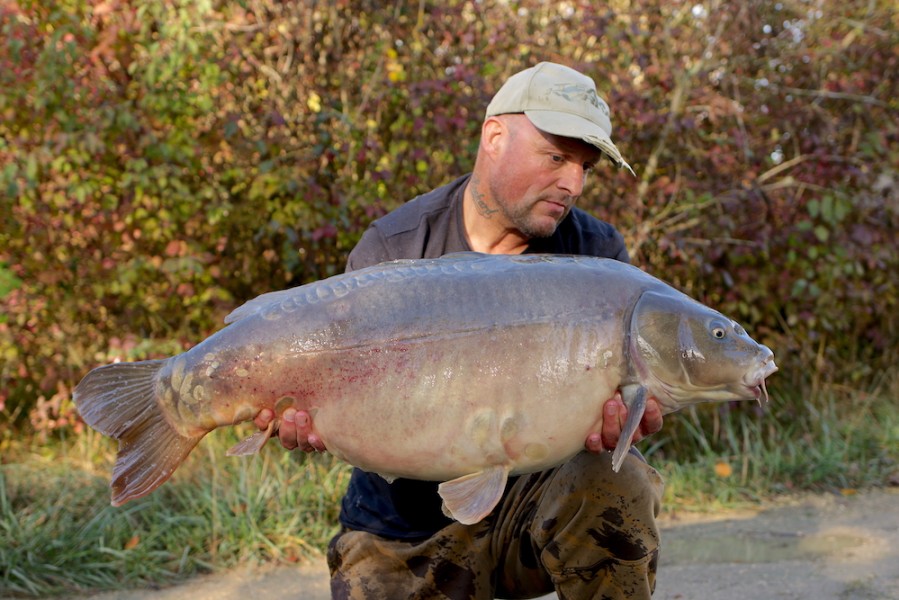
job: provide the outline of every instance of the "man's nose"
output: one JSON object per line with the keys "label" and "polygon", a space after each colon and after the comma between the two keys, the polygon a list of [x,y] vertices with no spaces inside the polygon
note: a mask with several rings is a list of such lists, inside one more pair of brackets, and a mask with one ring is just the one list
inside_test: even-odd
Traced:
{"label": "man's nose", "polygon": [[558,184],[560,188],[567,192],[567,194],[575,198],[579,197],[583,191],[587,174],[583,166],[571,161],[561,172]]}

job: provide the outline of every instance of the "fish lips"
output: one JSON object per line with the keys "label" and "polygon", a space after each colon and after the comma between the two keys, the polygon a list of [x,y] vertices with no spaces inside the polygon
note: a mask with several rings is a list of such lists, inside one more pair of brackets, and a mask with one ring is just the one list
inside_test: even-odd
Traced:
{"label": "fish lips", "polygon": [[778,370],[778,368],[774,362],[772,352],[766,348],[764,349],[768,351],[768,358],[761,366],[758,370],[748,375],[747,378],[746,387],[759,403],[760,405],[765,404],[769,401],[769,397],[766,386],[766,378]]}

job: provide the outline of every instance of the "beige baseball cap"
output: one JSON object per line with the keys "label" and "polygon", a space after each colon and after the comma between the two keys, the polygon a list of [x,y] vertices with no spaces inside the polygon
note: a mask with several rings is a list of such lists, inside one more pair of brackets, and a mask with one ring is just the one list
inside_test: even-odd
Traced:
{"label": "beige baseball cap", "polygon": [[486,117],[514,113],[524,113],[538,129],[555,135],[580,139],[600,149],[619,167],[626,167],[633,175],[633,170],[623,158],[611,138],[612,130],[609,105],[597,94],[594,80],[571,68],[551,62],[542,62],[510,77],[497,92],[487,108]]}

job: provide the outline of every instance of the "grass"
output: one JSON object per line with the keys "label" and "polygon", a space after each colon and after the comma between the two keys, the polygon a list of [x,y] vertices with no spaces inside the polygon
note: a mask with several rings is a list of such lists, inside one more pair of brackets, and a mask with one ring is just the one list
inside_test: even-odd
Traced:
{"label": "grass", "polygon": [[[218,431],[208,436],[168,483],[146,497],[117,508],[109,506],[108,479],[115,451],[114,443],[90,432],[40,445],[36,440],[5,444],[0,467],[0,596],[44,597],[109,589],[166,586],[196,574],[248,563],[297,562],[320,555],[334,531],[339,503],[350,469],[327,455],[307,456],[286,452],[272,442],[255,458],[226,458],[223,453],[238,438],[234,431]],[[886,484],[899,474],[899,408],[895,386],[880,386],[867,392],[835,388],[814,394],[776,394],[764,412],[745,404],[733,407],[705,406],[666,418],[664,430],[641,443],[643,450],[666,479],[666,510],[706,510],[755,502],[772,495],[811,490],[843,492]]]}
{"label": "grass", "polygon": [[770,405],[764,410],[748,405],[717,410],[713,407],[702,406],[678,416],[669,416],[659,438],[646,440],[653,445],[643,449],[650,462],[661,470],[666,482],[665,508],[706,510],[717,507],[734,507],[777,495],[806,491],[851,494],[860,488],[899,484],[899,394],[894,387],[888,391],[882,387],[873,393],[835,388],[811,396],[803,393],[774,393]]}
{"label": "grass", "polygon": [[297,562],[319,554],[335,531],[339,503],[350,469],[329,456],[295,457],[273,444],[257,456],[243,459],[225,458],[225,451],[236,439],[231,432],[213,432],[167,484],[146,497],[117,508],[109,505],[108,478],[115,446],[91,432],[47,447],[24,446],[6,453],[0,471],[0,595],[42,596],[89,592],[93,590],[166,585],[199,573],[244,563]]}

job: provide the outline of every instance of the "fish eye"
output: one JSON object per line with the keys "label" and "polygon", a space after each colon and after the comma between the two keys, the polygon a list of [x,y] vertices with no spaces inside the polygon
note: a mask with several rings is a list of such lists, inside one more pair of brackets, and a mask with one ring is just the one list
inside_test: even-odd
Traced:
{"label": "fish eye", "polygon": [[726,336],[726,330],[723,326],[717,325],[712,327],[711,332],[715,339],[724,339]]}

